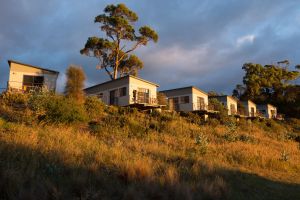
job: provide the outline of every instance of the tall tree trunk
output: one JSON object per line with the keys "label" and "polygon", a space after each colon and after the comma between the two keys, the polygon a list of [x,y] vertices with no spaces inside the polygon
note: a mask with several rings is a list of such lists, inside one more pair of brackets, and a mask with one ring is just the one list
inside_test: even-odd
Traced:
{"label": "tall tree trunk", "polygon": [[117,74],[118,76],[118,70],[116,66],[114,69],[113,79],[117,79],[118,78]]}

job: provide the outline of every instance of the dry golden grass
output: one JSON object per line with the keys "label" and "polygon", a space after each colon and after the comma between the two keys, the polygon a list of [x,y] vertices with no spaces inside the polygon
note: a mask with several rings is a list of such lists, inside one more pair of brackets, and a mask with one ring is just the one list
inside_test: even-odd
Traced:
{"label": "dry golden grass", "polygon": [[[0,166],[1,172],[0,197],[4,199],[21,199],[25,197],[32,199],[158,199],[294,199],[300,199],[300,153],[299,144],[294,141],[278,138],[279,133],[266,131],[257,124],[245,125],[238,126],[234,131],[223,125],[217,126],[190,124],[183,118],[178,117],[162,123],[159,118],[150,119],[159,124],[160,129],[153,128],[137,134],[142,129],[136,125],[112,128],[113,124],[107,125],[95,134],[85,124],[69,126],[35,125],[29,126],[1,121],[0,126],[0,153],[1,159]],[[151,123],[146,115],[138,113],[127,117],[142,124]],[[232,140],[230,137],[243,139]],[[246,135],[246,139],[239,137]]]}

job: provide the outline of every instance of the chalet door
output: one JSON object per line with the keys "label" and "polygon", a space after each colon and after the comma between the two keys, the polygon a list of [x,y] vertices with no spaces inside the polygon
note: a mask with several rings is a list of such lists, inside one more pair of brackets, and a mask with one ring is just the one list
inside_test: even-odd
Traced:
{"label": "chalet door", "polygon": [[150,93],[149,89],[142,88],[138,88],[138,102],[141,103],[150,103]]}
{"label": "chalet door", "polygon": [[204,99],[203,97],[197,97],[197,110],[205,110],[205,106]]}
{"label": "chalet door", "polygon": [[117,99],[118,101],[117,96],[117,90],[113,90],[111,91],[110,92],[110,105],[118,105]]}
{"label": "chalet door", "polygon": [[274,110],[270,110],[271,114],[271,118],[276,118],[276,111]]}
{"label": "chalet door", "polygon": [[235,104],[234,106],[234,104],[230,104],[230,108],[231,114],[236,114]]}
{"label": "chalet door", "polygon": [[250,116],[253,117],[255,116],[255,112],[254,107],[251,107],[251,111]]}
{"label": "chalet door", "polygon": [[179,99],[180,98],[176,97],[174,99],[173,97],[174,109],[174,110],[179,111]]}

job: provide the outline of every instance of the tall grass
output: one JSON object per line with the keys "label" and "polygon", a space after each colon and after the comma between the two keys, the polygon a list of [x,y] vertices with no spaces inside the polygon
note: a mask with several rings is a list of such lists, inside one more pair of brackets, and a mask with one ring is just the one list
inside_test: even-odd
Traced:
{"label": "tall grass", "polygon": [[[160,113],[154,112],[150,114],[140,112],[134,109],[111,107],[107,107],[93,99],[89,99],[79,107],[87,118],[69,123],[59,122],[39,117],[45,115],[47,107],[39,108],[39,112],[32,108],[33,103],[29,101],[16,103],[25,105],[23,109],[28,109],[34,123],[24,123],[6,118],[7,114],[3,107],[13,113],[21,112],[7,103],[2,105],[0,124],[0,199],[300,199],[300,149],[295,137],[281,137],[287,133],[295,135],[299,134],[298,125],[272,121],[252,122],[243,121],[233,124],[231,119],[229,123],[211,125],[210,123],[200,122],[196,116],[182,116],[172,113]],[[284,151],[289,159],[281,159]],[[61,101],[69,101],[62,97]]]}

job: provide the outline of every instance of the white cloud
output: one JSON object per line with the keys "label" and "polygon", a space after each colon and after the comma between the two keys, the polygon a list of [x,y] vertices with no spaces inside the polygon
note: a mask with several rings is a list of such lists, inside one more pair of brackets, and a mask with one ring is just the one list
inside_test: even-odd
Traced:
{"label": "white cloud", "polygon": [[160,49],[156,49],[153,53],[147,56],[146,60],[151,60],[153,64],[155,64],[159,66],[163,65],[172,66],[177,65],[175,66],[182,65],[180,66],[193,65],[199,63],[199,61],[207,56],[208,50],[206,47],[199,47],[191,49],[185,49],[179,46],[175,45],[173,46]]}
{"label": "white cloud", "polygon": [[247,35],[240,37],[236,40],[236,44],[238,48],[239,47],[247,43],[253,43],[255,39],[255,35],[251,34],[252,35]]}

